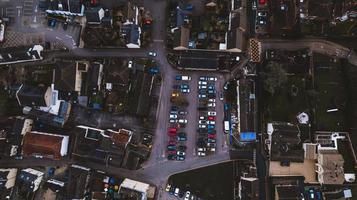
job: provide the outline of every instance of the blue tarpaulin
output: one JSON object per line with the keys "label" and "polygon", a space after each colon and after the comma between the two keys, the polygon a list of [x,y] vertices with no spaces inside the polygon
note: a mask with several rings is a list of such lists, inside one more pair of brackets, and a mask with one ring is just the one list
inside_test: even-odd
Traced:
{"label": "blue tarpaulin", "polygon": [[254,132],[241,132],[240,135],[240,141],[252,141],[256,140],[256,133]]}

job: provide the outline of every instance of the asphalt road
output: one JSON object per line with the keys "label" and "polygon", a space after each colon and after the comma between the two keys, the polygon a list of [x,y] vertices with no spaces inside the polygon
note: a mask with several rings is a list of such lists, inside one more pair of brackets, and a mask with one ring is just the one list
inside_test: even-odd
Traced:
{"label": "asphalt road", "polygon": [[310,48],[312,52],[317,53],[328,55],[333,57],[344,58],[348,60],[353,65],[357,66],[357,53],[345,47],[335,43],[321,39],[311,39],[293,40],[271,39],[265,39],[260,41],[262,45],[262,52],[268,49],[294,50],[305,48]]}

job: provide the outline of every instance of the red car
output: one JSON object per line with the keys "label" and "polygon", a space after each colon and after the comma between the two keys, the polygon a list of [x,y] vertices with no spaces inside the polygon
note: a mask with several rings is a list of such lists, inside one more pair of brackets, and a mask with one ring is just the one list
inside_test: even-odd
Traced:
{"label": "red car", "polygon": [[208,138],[211,139],[215,139],[216,137],[216,135],[214,134],[208,134]]}
{"label": "red car", "polygon": [[259,0],[259,4],[264,5],[262,4],[266,4],[267,0]]}
{"label": "red car", "polygon": [[169,145],[176,145],[176,141],[170,140],[169,143]]}
{"label": "red car", "polygon": [[173,137],[175,137],[177,133],[175,132],[168,132],[168,136]]}
{"label": "red car", "polygon": [[176,155],[177,154],[176,150],[171,150],[167,152],[169,153],[168,154],[172,155]]}
{"label": "red car", "polygon": [[214,121],[215,120],[215,116],[208,116],[208,120],[210,121]]}
{"label": "red car", "polygon": [[177,128],[175,128],[171,127],[170,129],[169,127],[169,132],[172,133],[176,133],[177,132]]}

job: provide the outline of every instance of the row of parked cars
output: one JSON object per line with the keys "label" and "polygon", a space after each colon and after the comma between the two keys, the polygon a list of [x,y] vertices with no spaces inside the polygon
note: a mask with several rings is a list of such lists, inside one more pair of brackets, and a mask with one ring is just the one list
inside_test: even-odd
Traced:
{"label": "row of parked cars", "polygon": [[213,76],[200,76],[198,83],[198,97],[199,99],[198,104],[199,116],[197,134],[198,132],[197,149],[197,155],[203,157],[209,152],[215,152],[216,148],[216,132],[215,128],[216,122],[216,114],[215,110],[216,104],[216,93],[215,83],[217,80],[217,78]]}
{"label": "row of parked cars", "polygon": [[171,184],[167,184],[166,188],[166,192],[169,192],[170,195],[173,195],[179,198],[184,198],[184,200],[201,200],[203,199],[199,198],[196,196],[192,194],[191,193],[190,191],[186,191],[186,192],[183,190],[181,190],[177,187],[172,186]]}
{"label": "row of parked cars", "polygon": [[[187,135],[185,131],[185,127],[188,121],[187,121],[186,117],[188,113],[185,107],[181,105],[172,105],[170,111],[169,116],[169,120],[170,126],[168,132],[169,138],[167,148],[167,160],[176,160],[181,161],[185,160],[187,146],[184,144],[187,140]],[[189,86],[186,81],[192,80],[190,76],[177,75],[175,78],[176,80],[171,97],[172,98],[176,98],[181,95],[189,93]]]}

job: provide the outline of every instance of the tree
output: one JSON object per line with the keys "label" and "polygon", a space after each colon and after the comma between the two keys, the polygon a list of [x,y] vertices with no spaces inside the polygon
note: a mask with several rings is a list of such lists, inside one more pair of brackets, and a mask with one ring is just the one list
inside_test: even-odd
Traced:
{"label": "tree", "polygon": [[181,96],[176,97],[172,97],[171,100],[172,103],[177,106],[183,107],[187,107],[189,104],[189,103],[185,97],[180,95]]}
{"label": "tree", "polygon": [[260,73],[264,83],[264,89],[271,94],[273,94],[277,91],[275,90],[279,88],[287,81],[287,74],[285,70],[281,64],[276,62],[269,62],[266,66],[264,71]]}

